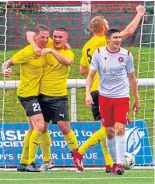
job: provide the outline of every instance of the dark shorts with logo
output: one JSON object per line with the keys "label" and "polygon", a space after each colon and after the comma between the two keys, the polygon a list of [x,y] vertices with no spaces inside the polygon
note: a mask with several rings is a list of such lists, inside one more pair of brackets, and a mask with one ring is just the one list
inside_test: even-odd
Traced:
{"label": "dark shorts with logo", "polygon": [[69,121],[68,110],[68,98],[67,96],[57,97],[52,97],[44,95],[41,94],[39,97],[39,102],[41,107],[45,122],[49,123],[51,121],[55,124],[59,121]]}
{"label": "dark shorts with logo", "polygon": [[38,96],[26,97],[22,98],[24,97],[19,97],[18,95],[18,98],[24,109],[25,109],[26,113],[27,116],[30,117],[37,114],[41,114],[42,112],[40,105],[38,101]]}
{"label": "dark shorts with logo", "polygon": [[92,108],[92,113],[95,121],[99,121],[101,119],[99,109],[99,92],[98,91],[95,91],[91,92],[91,94],[93,99],[94,105],[93,103],[91,110]]}

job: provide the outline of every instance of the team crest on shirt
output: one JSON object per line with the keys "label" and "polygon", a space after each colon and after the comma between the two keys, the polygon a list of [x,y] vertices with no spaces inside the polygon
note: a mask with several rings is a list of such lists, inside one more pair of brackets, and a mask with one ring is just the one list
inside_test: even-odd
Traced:
{"label": "team crest on shirt", "polygon": [[119,57],[118,60],[120,63],[124,62],[124,58],[123,57]]}
{"label": "team crest on shirt", "polygon": [[105,59],[103,60],[107,60],[108,57],[106,56],[100,56]]}

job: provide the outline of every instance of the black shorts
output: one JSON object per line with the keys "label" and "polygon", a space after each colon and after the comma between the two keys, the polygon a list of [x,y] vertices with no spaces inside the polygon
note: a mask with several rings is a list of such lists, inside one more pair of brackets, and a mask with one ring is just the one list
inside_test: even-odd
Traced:
{"label": "black shorts", "polygon": [[18,98],[24,108],[26,112],[26,114],[29,118],[30,117],[37,114],[41,114],[42,112],[40,105],[38,101],[38,96],[26,97],[22,98],[24,97],[19,97],[18,95]]}
{"label": "black shorts", "polygon": [[99,109],[99,92],[98,91],[95,91],[91,92],[91,94],[93,99],[94,105],[93,103],[91,110],[92,108],[92,113],[95,121],[97,121],[101,119]]}
{"label": "black shorts", "polygon": [[50,120],[55,124],[59,121],[69,121],[68,110],[68,98],[67,96],[57,97],[52,97],[44,95],[41,94],[39,97],[39,102],[41,107],[45,122],[49,123],[50,121]]}

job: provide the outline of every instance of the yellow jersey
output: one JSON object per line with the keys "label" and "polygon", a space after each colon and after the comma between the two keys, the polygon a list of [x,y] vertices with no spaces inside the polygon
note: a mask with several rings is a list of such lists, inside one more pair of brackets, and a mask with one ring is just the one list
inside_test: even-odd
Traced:
{"label": "yellow jersey", "polygon": [[52,38],[48,38],[48,41],[46,45],[46,48],[52,48],[53,50],[54,46],[53,43],[53,39]]}
{"label": "yellow jersey", "polygon": [[11,59],[14,65],[19,64],[20,64],[20,83],[17,89],[17,95],[21,97],[25,97],[36,96],[40,93],[39,92],[40,81],[43,74],[43,69],[46,63],[46,61],[45,56],[37,56],[34,52],[33,48],[30,44],[23,49],[19,51],[15,54],[13,56]]}
{"label": "yellow jersey", "polygon": [[[67,95],[67,80],[68,76],[71,66],[67,66],[63,64],[60,63],[53,55],[48,53],[47,55],[46,53],[46,60],[48,64],[44,67],[44,69],[43,76],[41,80],[40,91],[41,94],[49,96],[63,96]],[[69,58],[73,61],[74,57],[74,55],[72,51],[70,50],[56,50],[56,51],[65,56]]]}
{"label": "yellow jersey", "polygon": [[[97,48],[99,48],[107,45],[107,42],[105,36],[93,36],[84,46],[82,50],[82,55],[80,61],[80,65],[87,67],[88,69],[90,68],[90,64],[91,62],[92,56]],[[97,72],[94,78],[92,86],[91,91],[96,91],[98,90],[99,80],[99,76],[98,72]]]}

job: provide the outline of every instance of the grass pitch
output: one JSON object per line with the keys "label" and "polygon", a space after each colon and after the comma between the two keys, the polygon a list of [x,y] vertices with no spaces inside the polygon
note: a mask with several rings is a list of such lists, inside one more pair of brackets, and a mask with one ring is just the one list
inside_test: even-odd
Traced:
{"label": "grass pitch", "polygon": [[137,170],[133,169],[125,172],[125,174],[120,176],[116,175],[112,175],[108,173],[105,173],[104,170],[87,170],[81,173],[77,173],[74,171],[52,171],[41,173],[30,173],[24,172],[24,173],[13,171],[15,172],[12,172],[0,171],[0,183],[3,184],[95,184],[132,184],[153,184],[154,182],[154,173],[153,169],[147,169]]}

